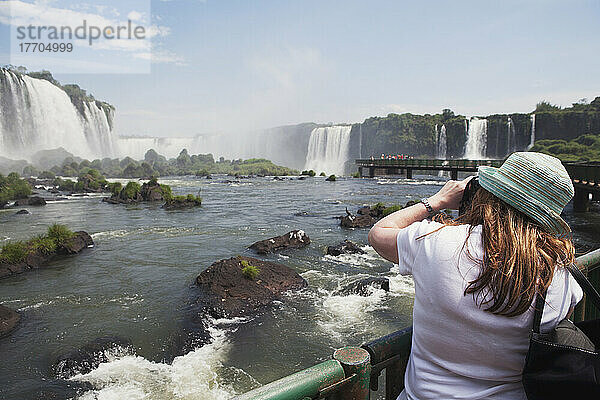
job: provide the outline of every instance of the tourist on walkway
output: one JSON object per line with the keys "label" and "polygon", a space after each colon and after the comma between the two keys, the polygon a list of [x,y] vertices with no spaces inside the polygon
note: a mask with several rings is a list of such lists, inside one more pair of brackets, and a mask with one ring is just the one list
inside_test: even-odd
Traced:
{"label": "tourist on walkway", "polygon": [[454,220],[445,217],[427,218],[445,209],[457,209],[469,179],[447,182],[439,192],[420,203],[396,212],[380,220],[369,232],[369,242],[380,255],[398,265],[401,275],[413,275],[415,291],[412,348],[404,380],[405,388],[398,399],[526,399],[521,378],[533,323],[533,305],[537,295],[547,290],[542,322],[542,332],[548,332],[570,314],[583,295],[582,290],[562,265],[574,262],[574,248],[569,236],[570,228],[559,215],[574,193],[570,178],[559,160],[541,153],[521,152],[512,154],[500,168],[479,167],[479,188],[463,215]]}

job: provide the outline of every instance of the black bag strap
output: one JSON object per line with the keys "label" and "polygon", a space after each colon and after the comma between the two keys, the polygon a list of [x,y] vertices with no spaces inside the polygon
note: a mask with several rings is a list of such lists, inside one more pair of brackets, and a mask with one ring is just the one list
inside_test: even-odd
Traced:
{"label": "black bag strap", "polygon": [[578,267],[572,264],[565,266],[583,290],[589,300],[591,300],[597,309],[600,310],[600,295],[587,278],[581,271]]}
{"label": "black bag strap", "polygon": [[[600,310],[600,295],[587,278],[575,264],[567,264],[566,268],[581,287],[584,292],[593,303],[598,310]],[[533,330],[534,333],[540,333],[540,327],[545,303],[546,291],[542,294],[538,294],[536,298],[534,315]]]}
{"label": "black bag strap", "polygon": [[536,297],[534,316],[533,328],[533,332],[539,334],[540,332],[541,318],[542,320],[543,311],[545,303],[546,291],[542,294],[538,294]]}

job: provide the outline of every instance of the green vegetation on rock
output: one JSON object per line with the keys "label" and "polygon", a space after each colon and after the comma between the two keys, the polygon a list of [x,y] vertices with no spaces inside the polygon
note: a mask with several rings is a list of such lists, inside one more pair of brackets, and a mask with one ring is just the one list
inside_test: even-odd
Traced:
{"label": "green vegetation on rock", "polygon": [[7,175],[6,177],[0,174],[0,208],[6,205],[10,201],[28,197],[32,193],[30,184],[25,180],[20,178],[18,174],[13,172]]}
{"label": "green vegetation on rock", "polygon": [[24,261],[28,253],[28,247],[26,243],[22,241],[15,241],[13,242],[9,242],[5,244],[0,252],[0,261],[10,264],[16,264],[20,263]]}
{"label": "green vegetation on rock", "polygon": [[258,266],[251,265],[245,260],[241,260],[242,270],[242,275],[246,278],[251,280],[255,280],[258,276],[260,274],[260,270]]}
{"label": "green vegetation on rock", "polygon": [[46,237],[54,241],[57,247],[65,244],[65,242],[73,237],[74,233],[66,226],[61,224],[55,223],[48,228]]}
{"label": "green vegetation on rock", "polygon": [[0,262],[11,264],[18,264],[24,261],[30,253],[38,251],[45,255],[52,255],[58,248],[62,246],[75,235],[69,228],[64,225],[58,224],[54,224],[47,228],[47,235],[38,235],[27,241],[17,241],[6,243],[0,251]]}
{"label": "green vegetation on rock", "polygon": [[305,170],[301,172],[301,175],[313,177],[316,175],[315,171],[311,169],[312,170]]}

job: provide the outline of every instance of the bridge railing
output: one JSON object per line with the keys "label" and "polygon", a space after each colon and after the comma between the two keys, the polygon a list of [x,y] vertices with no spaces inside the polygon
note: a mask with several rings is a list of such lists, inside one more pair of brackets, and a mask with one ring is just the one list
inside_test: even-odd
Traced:
{"label": "bridge railing", "polygon": [[433,159],[361,159],[355,160],[356,166],[369,167],[382,167],[405,168],[412,168],[417,169],[420,167],[424,167],[428,168],[435,167],[474,168],[483,165],[499,167],[502,164],[503,160],[478,160],[456,159],[449,160]]}
{"label": "bridge railing", "polygon": [[[346,347],[335,351],[332,359],[295,373],[235,397],[238,400],[298,400],[321,399],[352,400],[368,400],[371,392],[380,390],[379,379],[385,370],[385,400],[395,400],[404,388],[404,374],[410,353],[413,327],[409,327],[357,347]],[[600,249],[577,258],[577,266],[585,272],[596,288],[600,288]],[[585,297],[576,310],[575,320],[598,318],[597,314],[592,313],[585,304]]]}
{"label": "bridge railing", "polygon": [[590,185],[600,185],[600,163],[585,163],[567,162],[563,162],[564,165],[571,178],[577,182],[575,183],[580,183]]}

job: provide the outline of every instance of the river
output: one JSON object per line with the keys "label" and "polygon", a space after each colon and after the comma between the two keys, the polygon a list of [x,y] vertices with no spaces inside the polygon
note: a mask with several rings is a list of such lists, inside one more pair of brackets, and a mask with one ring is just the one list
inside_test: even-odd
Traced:
{"label": "river", "polygon": [[[344,215],[346,207],[355,214],[357,207],[378,202],[400,203],[434,194],[444,182],[439,177],[417,176],[415,180],[341,178],[336,182],[327,182],[322,178],[275,180],[268,178],[245,179],[232,183],[219,176],[211,180],[193,177],[172,177],[159,180],[172,186],[174,194],[201,193],[204,206],[194,210],[166,211],[158,203],[126,206],[102,203],[99,196],[77,197],[49,203],[43,208],[29,208],[31,215],[15,215],[15,210],[0,211],[0,244],[44,232],[55,221],[91,233],[96,247],[74,256],[55,261],[47,268],[32,271],[0,281],[0,303],[21,312],[22,323],[10,336],[0,339],[0,399],[63,398],[112,399],[223,399],[330,358],[335,348],[373,339],[410,325],[414,290],[411,278],[397,275],[392,264],[381,260],[367,244],[367,229],[347,230],[334,217]],[[310,247],[265,257],[292,267],[310,283],[307,289],[289,295],[251,320],[211,321],[212,342],[173,359],[171,339],[181,328],[190,287],[197,275],[215,261],[240,254],[252,256],[247,246],[259,240],[285,233],[293,229],[302,229],[312,238]],[[57,356],[107,334],[128,338],[135,345],[135,353],[116,356],[90,373],[72,377],[71,384],[90,383],[75,396],[50,370]],[[581,252],[600,247],[600,217],[599,213],[574,214],[569,206],[564,215],[575,231],[575,243]],[[335,296],[334,291],[355,278],[371,276],[389,276],[391,291],[374,290],[370,296]],[[365,247],[366,255],[324,256],[324,247],[338,243],[347,238]]]}

